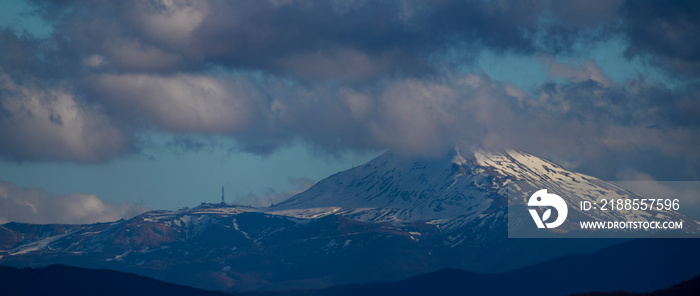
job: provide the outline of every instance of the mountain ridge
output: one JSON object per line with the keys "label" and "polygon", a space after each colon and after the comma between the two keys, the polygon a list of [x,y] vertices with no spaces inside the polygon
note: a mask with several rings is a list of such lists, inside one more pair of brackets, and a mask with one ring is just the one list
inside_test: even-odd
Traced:
{"label": "mountain ridge", "polygon": [[[469,272],[461,269],[448,268],[393,282],[343,285],[318,290],[276,291],[240,293],[241,295],[274,296],[314,295],[318,296],[375,295],[541,295],[568,295],[606,291],[623,291],[635,293],[648,293],[669,287],[680,282],[692,280],[696,282],[700,279],[700,256],[686,257],[700,249],[700,241],[693,239],[635,239],[585,254],[573,254],[507,272],[491,274]],[[654,258],[645,258],[648,253],[660,254]]]}
{"label": "mountain ridge", "polygon": [[[547,174],[549,184],[565,190],[579,192],[600,191],[618,195],[625,191],[594,178],[567,171],[553,163],[522,152],[513,151],[499,154],[477,154],[467,157],[457,151],[440,159],[413,159],[386,153],[369,163],[331,176],[287,202],[267,208],[257,208],[227,204],[208,204],[176,211],[150,211],[128,220],[88,225],[55,225],[41,226],[18,224],[0,224],[0,263],[13,266],[37,266],[58,263],[94,268],[109,268],[150,276],[157,279],[211,289],[269,289],[316,288],[355,282],[392,281],[448,267],[454,267],[477,272],[503,272],[568,254],[590,252],[620,240],[588,240],[584,242],[572,240],[508,239],[508,201],[526,198],[530,189],[537,189],[542,183],[535,182],[538,175]],[[346,200],[342,208],[333,202]]]}
{"label": "mountain ridge", "polygon": [[19,269],[0,265],[0,286],[7,295],[23,295],[27,296],[34,295],[116,295],[150,296],[154,295],[185,296],[221,296],[232,295],[221,292],[208,291],[180,285],[173,284],[133,274],[104,269],[99,270],[74,267],[62,265],[52,265],[47,267]]}

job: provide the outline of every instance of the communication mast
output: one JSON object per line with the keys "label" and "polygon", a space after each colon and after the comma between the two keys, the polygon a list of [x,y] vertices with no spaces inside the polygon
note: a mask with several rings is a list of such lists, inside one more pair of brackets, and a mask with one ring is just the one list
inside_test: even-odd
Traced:
{"label": "communication mast", "polygon": [[221,200],[221,204],[225,204],[224,195],[224,186],[222,186],[222,191]]}

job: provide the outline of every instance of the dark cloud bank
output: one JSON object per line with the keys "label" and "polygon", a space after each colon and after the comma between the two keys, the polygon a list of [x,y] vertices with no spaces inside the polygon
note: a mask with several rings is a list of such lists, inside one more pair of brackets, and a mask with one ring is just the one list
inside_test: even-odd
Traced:
{"label": "dark cloud bank", "polygon": [[[477,149],[517,148],[536,153],[604,178],[617,178],[622,171],[637,170],[660,179],[687,180],[700,178],[700,90],[696,85],[700,75],[699,12],[698,2],[608,1],[363,1],[162,1],[35,1],[36,12],[55,28],[49,37],[41,39],[7,29],[0,31],[0,151],[4,158],[21,161],[49,160],[100,162],[139,151],[138,134],[156,129],[177,134],[225,135],[234,138],[242,151],[266,155],[299,139],[325,152],[392,149],[406,154],[435,155],[457,144]],[[641,76],[626,82],[611,82],[592,60],[576,67],[557,63],[556,57],[575,57],[599,43],[620,38],[627,43],[626,58],[642,60],[651,67],[658,67],[679,84],[671,88]],[[458,69],[468,68],[481,51],[539,57],[553,79],[530,89],[521,89],[508,82],[495,81],[480,72],[466,73]]]}

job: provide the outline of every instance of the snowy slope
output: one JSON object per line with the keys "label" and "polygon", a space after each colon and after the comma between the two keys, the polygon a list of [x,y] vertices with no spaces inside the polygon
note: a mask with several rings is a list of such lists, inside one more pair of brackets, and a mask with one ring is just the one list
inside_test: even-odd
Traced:
{"label": "snowy slope", "polygon": [[471,167],[461,164],[457,155],[441,159],[409,159],[387,152],[366,164],[335,175],[323,180],[308,190],[272,207],[276,211],[287,210],[285,214],[292,214],[291,209],[313,209],[326,208],[336,213],[366,221],[400,222],[451,218],[479,213],[489,208],[493,200],[487,197],[488,192],[474,185],[489,181],[486,175],[475,171]]}
{"label": "snowy slope", "polygon": [[[590,219],[608,219],[603,215],[640,215],[623,211],[599,214],[576,211],[579,200],[595,201],[602,197],[638,197],[634,192],[592,177],[571,172],[545,159],[519,151],[465,153],[454,150],[440,158],[408,158],[388,152],[363,165],[328,177],[308,190],[272,207],[256,208],[226,204],[207,204],[177,211],[151,211],[128,220],[88,225],[33,225],[14,223],[0,225],[0,264],[20,266],[60,263],[96,268],[112,268],[208,289],[276,289],[321,287],[334,284],[393,280],[446,267],[457,267],[480,272],[502,271],[573,253],[591,251],[615,241],[539,240],[508,240],[508,201],[523,201],[536,190],[544,188],[570,199],[570,216],[596,215]],[[672,213],[651,212],[641,219],[679,218]]]}
{"label": "snowy slope", "polygon": [[[638,220],[692,220],[673,211],[578,211],[580,200],[600,203],[600,199],[643,198],[637,194],[616,184],[603,181],[594,177],[569,171],[550,161],[525,152],[510,150],[498,153],[475,152],[463,153],[456,149],[444,157],[436,159],[409,159],[387,152],[366,164],[337,174],[323,180],[308,190],[272,207],[270,213],[301,217],[309,217],[310,212],[315,217],[332,214],[341,215],[360,221],[402,223],[417,221],[429,221],[446,229],[453,229],[471,221],[492,218],[493,222],[505,215],[508,200],[525,204],[530,195],[540,189],[546,189],[563,197],[568,203],[571,215],[580,219],[625,221]],[[575,222],[567,221],[562,230],[575,229]],[[698,223],[688,223],[689,231],[696,230]]]}

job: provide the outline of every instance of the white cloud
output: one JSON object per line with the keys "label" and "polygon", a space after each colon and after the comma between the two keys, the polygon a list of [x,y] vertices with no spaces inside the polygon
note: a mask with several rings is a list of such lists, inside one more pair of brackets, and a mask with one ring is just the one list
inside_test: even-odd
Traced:
{"label": "white cloud", "polygon": [[84,224],[115,221],[124,218],[129,218],[148,210],[139,204],[116,203],[100,199],[96,194],[76,193],[57,195],[49,193],[41,189],[21,187],[9,182],[0,180],[0,223],[15,222],[42,224],[58,223],[63,224]]}
{"label": "white cloud", "polygon": [[248,124],[251,106],[249,100],[250,93],[244,92],[245,82],[233,78],[223,81],[211,76],[179,74],[171,76],[159,75],[131,74],[118,75],[106,74],[99,77],[96,84],[98,90],[108,104],[126,112],[131,112],[136,108],[146,119],[155,121],[161,129],[177,132],[226,133],[240,130]]}
{"label": "white cloud", "polygon": [[206,1],[161,0],[158,0],[153,3],[146,3],[141,1],[137,1],[133,4],[138,8],[131,11],[139,21],[145,32],[155,39],[160,40],[168,44],[181,46],[188,45],[191,40],[191,36],[194,32],[202,23],[209,13],[209,7]]}
{"label": "white cloud", "polygon": [[111,120],[96,107],[92,107],[76,99],[75,95],[68,90],[61,87],[43,88],[32,85],[30,81],[19,85],[9,76],[0,71],[0,88],[3,92],[0,102],[0,108],[5,113],[0,123],[0,149],[20,157],[43,159],[68,159],[89,162],[98,161],[124,153],[128,150],[130,145],[127,138],[117,127],[112,124]]}
{"label": "white cloud", "polygon": [[461,100],[457,91],[448,85],[409,79],[397,82],[389,86],[378,99],[380,114],[375,119],[371,127],[371,131],[376,140],[401,152],[415,154],[429,154],[442,153],[444,148],[449,146],[455,139],[449,135],[459,126],[462,121],[459,116],[460,111],[464,111],[466,100]]}

